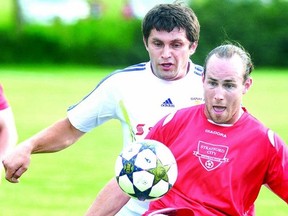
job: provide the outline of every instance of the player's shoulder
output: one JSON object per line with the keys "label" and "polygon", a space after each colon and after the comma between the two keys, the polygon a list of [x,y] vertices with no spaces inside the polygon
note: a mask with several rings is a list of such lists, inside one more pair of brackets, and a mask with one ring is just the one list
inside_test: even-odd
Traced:
{"label": "player's shoulder", "polygon": [[128,81],[126,80],[135,77],[140,77],[142,73],[143,74],[146,74],[147,68],[147,62],[142,62],[144,63],[135,64],[122,69],[118,69],[107,75],[101,82],[107,81],[107,80],[111,81],[113,80],[117,80],[117,82],[118,82],[122,80]]}
{"label": "player's shoulder", "polygon": [[147,64],[148,64],[147,62],[143,62],[143,63],[136,64],[129,66],[125,68],[116,70],[109,75],[112,76],[130,76],[136,74],[138,75],[139,74],[142,72],[145,72],[147,69]]}
{"label": "player's shoulder", "polygon": [[194,75],[195,76],[202,77],[202,76],[204,72],[204,68],[202,66],[195,64],[191,62],[190,63],[190,73]]}
{"label": "player's shoulder", "polygon": [[115,72],[130,72],[141,71],[145,70],[148,62],[144,62],[136,64],[123,68],[125,69],[123,69],[118,70]]}
{"label": "player's shoulder", "polygon": [[243,124],[247,125],[247,127],[252,127],[260,133],[261,131],[264,134],[266,134],[266,132],[268,129],[266,125],[253,115],[252,114],[248,112],[247,108],[243,107],[242,108],[244,111],[243,119],[242,117],[240,123]]}
{"label": "player's shoulder", "polygon": [[275,146],[275,139],[277,139],[278,138],[273,130],[269,128],[262,122],[254,116],[248,112],[246,108],[244,108],[246,117],[244,116],[242,123],[248,128],[250,128],[250,133],[257,137],[259,141],[262,137],[262,139],[267,141],[273,146]]}
{"label": "player's shoulder", "polygon": [[97,84],[96,89],[101,86],[105,83],[109,85],[109,86],[116,85],[121,85],[128,82],[133,82],[133,79],[139,79],[141,76],[141,74],[148,74],[146,73],[147,67],[148,62],[142,62],[144,63],[135,64],[122,69],[117,69],[104,77],[101,81]]}
{"label": "player's shoulder", "polygon": [[203,116],[203,112],[205,105],[206,104],[201,103],[196,105],[183,108],[177,110],[176,114],[177,116],[178,121],[182,121],[184,122],[190,119],[194,119],[194,117],[199,118]]}
{"label": "player's shoulder", "polygon": [[167,115],[164,121],[163,125],[167,124],[167,123],[172,121],[174,122],[176,121],[177,123],[184,122],[184,123],[187,122],[188,119],[192,119],[192,116],[195,116],[201,118],[199,117],[203,115],[201,113],[204,108],[204,104],[200,104],[196,105],[179,109],[174,111]]}

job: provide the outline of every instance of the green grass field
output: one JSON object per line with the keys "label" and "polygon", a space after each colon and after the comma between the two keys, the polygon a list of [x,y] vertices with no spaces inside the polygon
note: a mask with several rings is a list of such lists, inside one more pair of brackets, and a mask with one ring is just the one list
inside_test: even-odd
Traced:
{"label": "green grass field", "polygon": [[[113,175],[115,158],[121,149],[122,141],[120,124],[116,121],[111,121],[85,135],[78,143],[63,151],[51,154],[33,155],[29,170],[23,175],[19,184],[8,183],[2,176],[2,182],[0,186],[0,216],[78,216],[84,214],[98,192]],[[77,102],[91,90],[95,87],[99,80],[105,76],[111,69],[80,67],[59,67],[55,66],[45,67],[8,67],[0,66],[0,82],[4,85],[6,93],[14,110],[20,142],[59,119],[65,117],[67,107]],[[288,70],[255,70],[253,75],[254,85],[250,91],[245,97],[244,104],[255,116],[282,136],[284,140],[288,142],[287,124],[288,88],[287,84],[288,78]],[[287,205],[264,187],[257,202],[257,216],[288,216]]]}

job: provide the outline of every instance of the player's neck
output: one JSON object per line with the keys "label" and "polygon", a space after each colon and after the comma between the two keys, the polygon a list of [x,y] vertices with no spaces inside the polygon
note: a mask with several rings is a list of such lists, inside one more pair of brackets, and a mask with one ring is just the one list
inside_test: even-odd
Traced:
{"label": "player's neck", "polygon": [[244,111],[240,106],[240,112],[239,110],[238,116],[235,121],[236,122],[230,123],[232,124],[222,123],[217,123],[210,119],[206,119],[211,123],[219,126],[225,127],[229,127],[233,126],[237,121],[238,123],[239,118],[240,119],[244,112]]}

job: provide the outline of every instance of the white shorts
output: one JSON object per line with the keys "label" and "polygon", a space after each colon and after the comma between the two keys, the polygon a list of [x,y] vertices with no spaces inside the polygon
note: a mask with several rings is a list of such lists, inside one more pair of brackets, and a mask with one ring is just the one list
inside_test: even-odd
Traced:
{"label": "white shorts", "polygon": [[140,216],[146,212],[148,208],[149,204],[149,202],[139,201],[131,198],[127,203],[127,204],[123,206],[121,210],[115,215],[117,216]]}

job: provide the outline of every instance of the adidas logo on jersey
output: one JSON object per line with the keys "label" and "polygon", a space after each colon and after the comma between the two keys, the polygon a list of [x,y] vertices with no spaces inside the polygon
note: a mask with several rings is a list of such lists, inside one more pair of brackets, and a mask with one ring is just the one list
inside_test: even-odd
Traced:
{"label": "adidas logo on jersey", "polygon": [[164,101],[161,105],[163,107],[175,107],[175,106],[169,97],[168,99]]}

